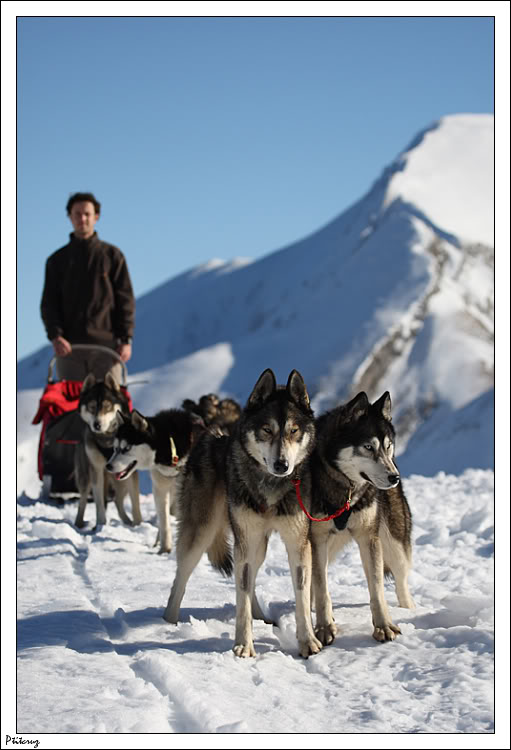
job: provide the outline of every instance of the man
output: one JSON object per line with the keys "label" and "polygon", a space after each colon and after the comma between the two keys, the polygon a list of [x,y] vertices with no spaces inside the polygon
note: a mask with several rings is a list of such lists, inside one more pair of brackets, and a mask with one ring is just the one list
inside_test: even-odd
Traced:
{"label": "man", "polygon": [[131,358],[135,313],[135,300],[125,257],[118,248],[99,239],[94,227],[100,216],[100,204],[92,193],[76,193],[70,197],[66,209],[74,230],[70,235],[70,242],[51,255],[46,262],[45,282],[41,302],[41,314],[47,334],[57,356],[57,374],[60,379],[83,381],[90,371],[102,380],[109,369],[120,382],[122,369],[117,360],[105,353],[73,350],[73,344],[88,344],[105,346],[116,351],[125,363]]}

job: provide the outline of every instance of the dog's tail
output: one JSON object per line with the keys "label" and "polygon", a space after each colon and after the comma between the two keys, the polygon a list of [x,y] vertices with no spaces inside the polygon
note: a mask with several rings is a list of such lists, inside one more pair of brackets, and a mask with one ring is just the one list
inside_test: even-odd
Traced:
{"label": "dog's tail", "polygon": [[232,547],[225,530],[221,529],[217,534],[207,551],[208,557],[213,567],[219,571],[225,576],[231,576],[233,571],[233,560]]}

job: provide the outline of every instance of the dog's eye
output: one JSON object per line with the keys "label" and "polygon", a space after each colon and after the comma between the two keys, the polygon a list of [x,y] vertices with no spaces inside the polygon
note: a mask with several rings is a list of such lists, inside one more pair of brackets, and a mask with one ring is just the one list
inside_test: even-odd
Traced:
{"label": "dog's eye", "polygon": [[295,427],[290,430],[291,435],[292,434],[296,434],[299,430],[299,428],[297,427]]}
{"label": "dog's eye", "polygon": [[271,428],[267,426],[263,426],[262,429],[266,434],[271,435],[272,433],[272,432]]}
{"label": "dog's eye", "polygon": [[87,406],[88,411],[92,413],[94,413],[96,412],[97,406],[96,402],[91,401]]}
{"label": "dog's eye", "polygon": [[365,444],[364,447],[367,451],[372,452],[374,451],[374,447],[370,444]]}
{"label": "dog's eye", "polygon": [[125,445],[122,449],[122,453],[126,453],[130,451],[131,449],[131,445]]}

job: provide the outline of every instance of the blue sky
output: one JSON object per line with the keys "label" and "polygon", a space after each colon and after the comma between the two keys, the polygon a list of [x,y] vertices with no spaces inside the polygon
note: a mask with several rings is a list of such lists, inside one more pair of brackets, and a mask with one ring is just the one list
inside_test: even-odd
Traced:
{"label": "blue sky", "polygon": [[137,296],[190,268],[211,258],[261,257],[317,230],[361,197],[400,151],[429,123],[452,112],[493,112],[493,18],[489,17],[138,17],[18,17],[17,26],[17,353],[18,359],[47,343],[38,310],[46,257],[67,242],[71,227],[64,210],[70,193],[91,189],[102,203],[99,236],[121,247],[127,258]]}

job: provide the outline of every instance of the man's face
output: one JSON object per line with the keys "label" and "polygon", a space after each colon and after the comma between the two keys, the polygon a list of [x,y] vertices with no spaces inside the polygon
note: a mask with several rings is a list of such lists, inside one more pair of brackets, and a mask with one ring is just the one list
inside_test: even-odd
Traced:
{"label": "man's face", "polygon": [[81,239],[87,239],[91,237],[95,231],[94,227],[99,218],[95,211],[94,204],[88,200],[81,202],[75,202],[72,206],[69,216],[73,226],[75,235]]}

